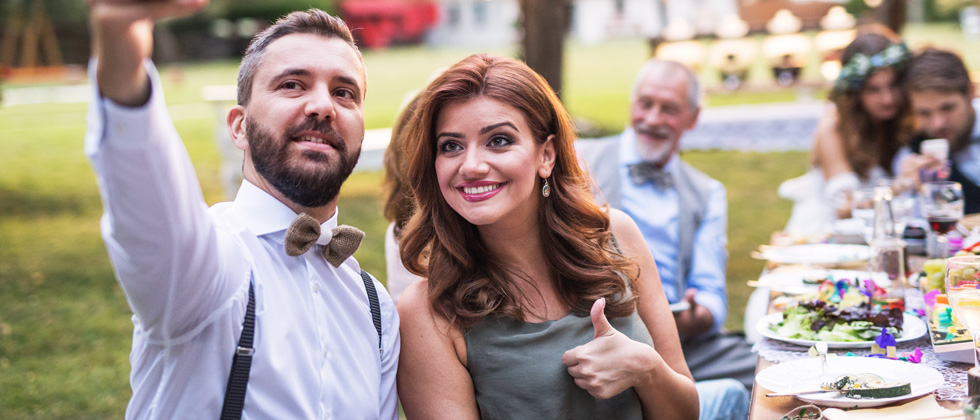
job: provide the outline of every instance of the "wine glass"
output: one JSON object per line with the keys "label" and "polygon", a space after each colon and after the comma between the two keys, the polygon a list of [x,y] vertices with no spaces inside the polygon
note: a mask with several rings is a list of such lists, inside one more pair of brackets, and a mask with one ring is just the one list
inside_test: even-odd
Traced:
{"label": "wine glass", "polygon": [[980,367],[980,293],[978,277],[980,273],[980,256],[974,255],[952,257],[947,260],[945,281],[947,289],[948,300],[957,318],[969,331],[974,341],[975,366]]}
{"label": "wine glass", "polygon": [[870,243],[871,237],[873,233],[873,229],[875,210],[875,205],[874,201],[875,195],[875,188],[860,188],[851,192],[851,217],[862,222],[862,234],[866,242]]}
{"label": "wine glass", "polygon": [[910,181],[903,178],[885,177],[877,181],[877,186],[888,186],[892,191],[892,199],[891,204],[895,225],[895,236],[902,238],[906,227],[914,215],[916,201],[915,194],[915,188]]}
{"label": "wine glass", "polygon": [[950,252],[947,235],[964,215],[964,200],[961,183],[949,181],[934,181],[921,184],[920,202],[923,214],[929,223],[931,231],[935,234],[935,241],[930,241],[928,253],[931,258],[947,258]]}

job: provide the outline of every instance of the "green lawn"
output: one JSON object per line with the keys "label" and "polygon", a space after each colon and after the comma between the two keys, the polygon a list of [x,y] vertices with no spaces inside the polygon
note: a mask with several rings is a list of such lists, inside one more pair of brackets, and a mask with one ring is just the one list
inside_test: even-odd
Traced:
{"label": "green lawn", "polygon": [[[86,106],[82,104],[52,104],[0,108],[0,143],[6,151],[0,157],[0,419],[96,419],[121,417],[130,393],[128,381],[132,327],[127,303],[116,282],[99,234],[100,203],[95,178],[82,153]],[[789,216],[790,203],[775,196],[780,181],[804,173],[807,153],[688,152],[684,158],[727,185],[729,201],[729,328],[741,329],[743,306],[750,290],[744,281],[756,278],[763,265],[748,254],[783,225]],[[627,95],[634,73],[649,53],[643,41],[622,41],[594,47],[572,45],[567,49],[564,99],[574,117],[594,122],[604,132],[616,132],[626,124]],[[223,199],[218,179],[219,157],[213,138],[212,108],[198,98],[201,86],[234,83],[237,61],[205,64],[192,64],[162,69],[167,98],[178,129],[190,152],[209,204]],[[370,85],[366,115],[368,128],[389,127],[405,95],[423,85],[433,71],[468,55],[470,51],[394,48],[386,51],[365,53]],[[384,278],[383,234],[386,224],[382,217],[379,190],[381,172],[354,174],[341,193],[341,222],[364,228],[368,235],[356,256],[374,275]],[[708,105],[793,100],[793,90],[763,93],[714,95]],[[932,29],[950,39],[949,29]],[[508,55],[512,50],[495,51]]]}

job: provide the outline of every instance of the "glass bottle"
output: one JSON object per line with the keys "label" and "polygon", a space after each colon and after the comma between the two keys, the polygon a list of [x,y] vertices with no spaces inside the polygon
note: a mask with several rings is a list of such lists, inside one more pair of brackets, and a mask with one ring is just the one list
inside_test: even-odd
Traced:
{"label": "glass bottle", "polygon": [[888,186],[875,187],[875,212],[872,238],[870,242],[870,248],[869,271],[877,278],[886,277],[891,283],[883,287],[884,293],[879,292],[872,296],[872,307],[881,310],[887,310],[895,307],[904,312],[905,306],[905,294],[906,282],[905,269],[904,242],[896,235],[895,230],[894,216],[891,208],[892,192]]}

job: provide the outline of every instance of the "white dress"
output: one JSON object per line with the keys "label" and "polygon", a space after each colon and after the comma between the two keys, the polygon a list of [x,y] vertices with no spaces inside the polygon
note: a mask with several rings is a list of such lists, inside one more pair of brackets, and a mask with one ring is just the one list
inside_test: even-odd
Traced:
{"label": "white dress", "polygon": [[[888,173],[878,165],[870,169],[868,179],[862,180],[853,172],[843,173],[825,181],[822,171],[815,167],[804,175],[784,181],[778,188],[778,192],[781,197],[794,201],[793,211],[783,231],[804,234],[830,232],[834,223],[837,219],[836,210],[851,190],[874,187],[880,179],[889,177]],[[902,161],[912,153],[904,146],[896,154],[892,162],[892,173],[899,174]]]}
{"label": "white dress", "polygon": [[386,265],[387,285],[388,291],[392,299],[396,304],[402,292],[412,283],[422,278],[407,271],[400,258],[398,242],[394,235],[394,224],[393,222],[388,225],[385,236],[385,247]]}

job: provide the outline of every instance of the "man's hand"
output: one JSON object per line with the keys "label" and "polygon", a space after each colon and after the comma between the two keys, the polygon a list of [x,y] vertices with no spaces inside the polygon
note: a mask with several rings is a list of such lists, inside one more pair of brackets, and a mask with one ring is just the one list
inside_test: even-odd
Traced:
{"label": "man's hand", "polygon": [[100,90],[103,96],[123,105],[136,106],[144,104],[149,98],[149,84],[141,62],[152,54],[152,35],[153,21],[161,19],[188,15],[200,11],[208,4],[208,0],[89,0],[93,41],[92,45],[94,54],[98,58],[97,79]]}
{"label": "man's hand", "polygon": [[590,342],[567,351],[563,354],[562,362],[578,387],[587,391],[596,398],[607,399],[617,395],[630,387],[653,383],[653,372],[658,365],[662,365],[663,361],[659,354],[650,346],[633,340],[613,328],[604,314],[605,299],[601,298],[595,302],[591,311],[592,322],[595,330],[594,339]]}
{"label": "man's hand", "polygon": [[714,318],[710,311],[706,308],[697,304],[694,298],[698,289],[691,288],[686,290],[684,299],[690,304],[690,308],[686,310],[674,313],[675,320],[680,338],[692,337],[705,332],[709,330],[714,323]]}
{"label": "man's hand", "polygon": [[937,172],[943,169],[945,162],[928,155],[915,154],[911,154],[901,161],[899,179],[903,179],[912,184],[913,189],[917,189],[921,186],[920,177],[920,172]]}

